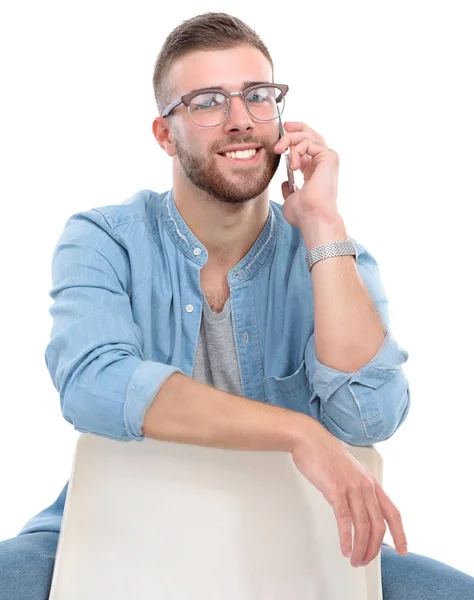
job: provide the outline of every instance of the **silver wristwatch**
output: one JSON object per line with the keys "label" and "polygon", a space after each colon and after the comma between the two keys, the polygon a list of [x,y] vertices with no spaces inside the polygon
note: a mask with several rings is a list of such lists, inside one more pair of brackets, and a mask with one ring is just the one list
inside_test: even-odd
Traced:
{"label": "silver wristwatch", "polygon": [[348,240],[331,242],[314,247],[307,252],[306,259],[306,264],[310,272],[315,263],[321,260],[331,257],[353,255],[356,259],[357,255],[357,251],[355,245],[350,238]]}

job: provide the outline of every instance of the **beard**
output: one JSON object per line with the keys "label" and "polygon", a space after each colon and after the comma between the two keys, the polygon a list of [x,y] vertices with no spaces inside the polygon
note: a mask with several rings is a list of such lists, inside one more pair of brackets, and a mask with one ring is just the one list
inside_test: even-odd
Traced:
{"label": "beard", "polygon": [[242,204],[262,194],[268,187],[279,166],[281,155],[275,153],[273,149],[277,141],[261,140],[246,138],[235,140],[229,140],[227,145],[253,143],[261,145],[259,152],[264,152],[264,164],[251,168],[240,167],[233,175],[224,172],[224,165],[219,165],[220,160],[216,154],[220,148],[211,149],[207,156],[193,152],[186,148],[178,131],[174,130],[174,141],[178,158],[185,176],[198,188],[212,197],[229,204]]}

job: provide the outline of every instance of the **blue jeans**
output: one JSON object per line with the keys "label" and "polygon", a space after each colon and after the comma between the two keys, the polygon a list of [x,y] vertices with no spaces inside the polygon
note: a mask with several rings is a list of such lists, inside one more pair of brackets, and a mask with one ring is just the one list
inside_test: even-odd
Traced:
{"label": "blue jeans", "polygon": [[[384,544],[381,556],[383,596],[383,600],[474,600],[474,578],[462,572],[435,560],[413,553],[400,557],[393,548]],[[25,534],[0,542],[0,600],[47,600],[50,589],[58,538],[58,534],[53,532],[36,532]]]}

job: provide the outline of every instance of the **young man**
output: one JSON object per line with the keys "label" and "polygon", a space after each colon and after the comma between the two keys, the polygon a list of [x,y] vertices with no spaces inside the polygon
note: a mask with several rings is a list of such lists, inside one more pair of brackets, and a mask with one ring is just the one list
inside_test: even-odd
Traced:
{"label": "young man", "polygon": [[[401,366],[408,357],[388,328],[387,304],[376,262],[366,249],[349,238],[337,206],[338,157],[319,134],[304,123],[286,122],[286,133],[280,138],[280,119],[287,87],[273,82],[273,64],[267,49],[254,31],[230,15],[210,13],[186,21],[168,36],[155,65],[154,88],[160,116],[153,123],[154,136],[173,163],[173,190],[159,194],[143,190],[123,204],[101,207],[74,215],[68,221],[55,250],[53,261],[53,331],[46,352],[47,366],[59,394],[64,417],[79,430],[121,440],[158,439],[236,449],[278,450],[291,452],[296,466],[323,494],[336,511],[342,551],[354,566],[370,562],[381,549],[384,600],[474,598],[474,579],[439,562],[408,552],[400,513],[373,477],[353,457],[338,440],[365,446],[388,439],[405,420],[410,405],[409,388]],[[54,504],[28,522],[17,537],[0,543],[0,599],[47,599],[67,485]],[[292,167],[305,175],[303,187],[293,193],[283,184],[284,205],[270,202],[268,187],[285,149],[291,150]],[[397,549],[382,544],[387,522]]]}

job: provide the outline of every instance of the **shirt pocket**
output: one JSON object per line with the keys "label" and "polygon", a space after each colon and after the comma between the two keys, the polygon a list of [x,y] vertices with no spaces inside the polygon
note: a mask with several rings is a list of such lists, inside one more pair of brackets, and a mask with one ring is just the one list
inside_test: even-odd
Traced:
{"label": "shirt pocket", "polygon": [[295,373],[285,377],[270,376],[263,379],[266,403],[309,414],[309,402],[311,395],[309,382],[306,376],[304,359]]}

